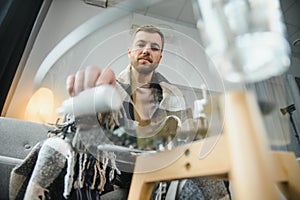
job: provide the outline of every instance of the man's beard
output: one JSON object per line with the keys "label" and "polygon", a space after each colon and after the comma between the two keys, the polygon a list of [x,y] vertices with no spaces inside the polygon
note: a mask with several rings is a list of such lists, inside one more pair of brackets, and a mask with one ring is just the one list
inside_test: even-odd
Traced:
{"label": "man's beard", "polygon": [[134,63],[137,65],[133,65],[133,68],[138,72],[142,74],[147,75],[151,73],[157,68],[157,64],[143,65],[138,63]]}

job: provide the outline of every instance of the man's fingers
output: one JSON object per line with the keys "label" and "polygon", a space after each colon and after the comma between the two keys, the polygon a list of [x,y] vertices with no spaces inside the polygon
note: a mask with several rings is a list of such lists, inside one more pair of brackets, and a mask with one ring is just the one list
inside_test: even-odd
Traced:
{"label": "man's fingers", "polygon": [[79,94],[80,92],[84,90],[84,83],[85,75],[85,71],[81,70],[77,72],[75,76],[74,89],[74,94],[75,96]]}
{"label": "man's fingers", "polygon": [[116,85],[115,75],[113,71],[110,69],[102,69],[95,66],[90,66],[83,70],[78,71],[75,75],[70,75],[67,79],[67,80],[66,84],[68,93],[70,96],[74,96],[78,95],[81,91],[97,86],[105,84],[110,84],[114,86]]}
{"label": "man's fingers", "polygon": [[86,68],[85,72],[84,89],[86,89],[91,88],[96,86],[96,82],[100,75],[102,70],[101,68],[94,66],[90,66]]}
{"label": "man's fingers", "polygon": [[103,69],[99,77],[96,82],[96,86],[107,84],[110,84],[114,86],[116,85],[116,81],[114,72],[110,69]]}
{"label": "man's fingers", "polygon": [[74,91],[75,75],[69,75],[67,78],[66,85],[67,91],[70,96],[74,96],[75,95]]}

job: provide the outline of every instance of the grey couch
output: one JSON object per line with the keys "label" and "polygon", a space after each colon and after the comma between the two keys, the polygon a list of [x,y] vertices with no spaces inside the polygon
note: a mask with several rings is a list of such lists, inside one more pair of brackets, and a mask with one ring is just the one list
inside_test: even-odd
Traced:
{"label": "grey couch", "polygon": [[11,118],[0,117],[0,176],[0,200],[7,200],[8,198],[9,187],[10,173],[13,168],[23,160],[34,146],[38,142],[47,138],[47,133],[50,128],[46,125],[19,120]]}

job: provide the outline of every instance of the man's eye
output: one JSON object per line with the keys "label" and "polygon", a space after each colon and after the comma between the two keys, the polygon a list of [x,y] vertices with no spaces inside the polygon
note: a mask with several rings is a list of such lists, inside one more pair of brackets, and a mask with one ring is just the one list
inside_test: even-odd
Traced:
{"label": "man's eye", "polygon": [[138,49],[139,48],[141,48],[145,47],[145,44],[144,44],[140,43],[142,44],[137,44]]}
{"label": "man's eye", "polygon": [[151,50],[154,51],[159,51],[161,49],[158,47],[151,47]]}

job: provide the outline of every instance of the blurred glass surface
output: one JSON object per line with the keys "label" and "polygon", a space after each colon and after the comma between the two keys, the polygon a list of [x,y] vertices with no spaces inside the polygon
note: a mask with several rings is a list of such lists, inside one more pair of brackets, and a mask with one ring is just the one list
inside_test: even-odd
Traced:
{"label": "blurred glass surface", "polygon": [[244,82],[255,82],[267,79],[273,76],[280,75],[288,69],[290,64],[290,48],[285,36],[286,29],[282,20],[282,16],[278,0],[218,0],[204,1],[198,0],[197,2],[202,16],[200,18],[198,22],[198,27],[200,30],[207,54],[208,54],[226,81],[237,83]]}

